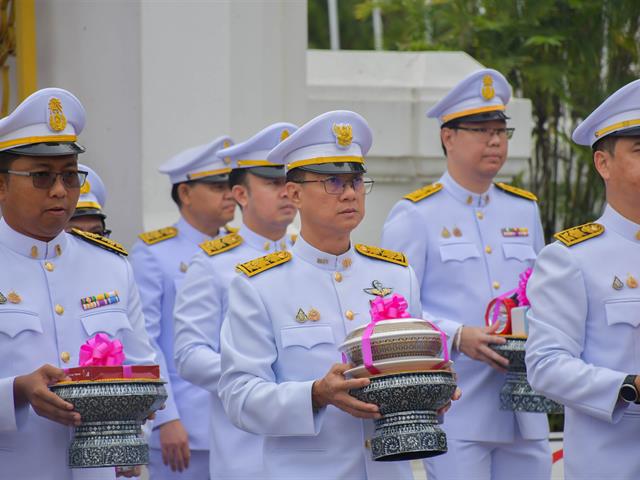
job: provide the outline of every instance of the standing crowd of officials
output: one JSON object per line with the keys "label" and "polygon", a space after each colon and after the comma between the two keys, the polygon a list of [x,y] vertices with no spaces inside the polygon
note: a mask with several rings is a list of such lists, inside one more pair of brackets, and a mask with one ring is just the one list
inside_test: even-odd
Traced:
{"label": "standing crowd of officials", "polygon": [[[353,244],[351,234],[364,218],[366,197],[375,182],[366,176],[366,157],[374,138],[365,118],[352,111],[329,111],[300,126],[275,122],[239,144],[226,135],[179,153],[158,169],[168,177],[180,219],[171,226],[140,234],[130,254],[109,236],[105,186],[96,171],[77,162],[84,149],[78,141],[86,119],[81,101],[65,90],[49,87],[31,95],[0,123],[0,358],[0,471],[9,478],[48,480],[101,479],[139,475],[139,469],[68,469],[66,450],[73,426],[83,421],[71,405],[50,392],[47,386],[66,377],[64,368],[77,365],[80,346],[99,331],[122,341],[128,364],[159,364],[170,396],[150,424],[150,476],[152,480],[333,479],[413,479],[410,462],[373,462],[369,448],[378,406],[356,400],[348,391],[369,384],[369,378],[348,378],[337,347],[350,331],[369,322],[369,303],[379,295],[402,294],[412,317],[429,319],[444,332],[459,386],[442,416],[449,452],[423,461],[430,480],[551,479],[551,456],[546,415],[500,410],[499,394],[509,362],[489,347],[506,341],[495,333],[499,324],[484,325],[487,303],[517,286],[519,274],[530,267],[527,361],[529,381],[536,390],[565,405],[565,479],[631,479],[640,476],[640,461],[632,450],[640,440],[640,353],[640,289],[640,177],[640,79],[609,96],[573,133],[575,144],[592,147],[594,166],[605,183],[607,205],[600,220],[558,232],[546,247],[535,194],[494,180],[508,157],[510,85],[500,72],[484,68],[466,77],[426,113],[439,123],[446,168],[439,180],[406,195],[390,210],[378,245]],[[86,310],[80,299],[116,291],[118,301]],[[243,217],[239,229],[228,227],[238,206]],[[286,233],[296,214],[300,216],[300,234]]]}

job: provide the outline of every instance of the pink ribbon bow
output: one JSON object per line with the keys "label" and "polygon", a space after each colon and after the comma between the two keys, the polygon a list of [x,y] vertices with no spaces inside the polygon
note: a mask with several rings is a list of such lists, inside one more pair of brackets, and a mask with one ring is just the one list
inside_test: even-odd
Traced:
{"label": "pink ribbon bow", "polygon": [[519,277],[519,284],[517,290],[517,296],[518,306],[522,307],[525,306],[531,306],[526,293],[526,288],[530,277],[532,273],[532,268],[528,268],[528,269],[521,273]]}
{"label": "pink ribbon bow", "polygon": [[88,340],[80,347],[79,362],[79,366],[119,366],[123,364],[125,357],[122,344],[118,339],[110,340],[106,334],[99,333]]}
{"label": "pink ribbon bow", "polygon": [[[373,360],[371,346],[371,339],[376,323],[383,320],[388,320],[404,318],[411,318],[410,314],[407,312],[408,304],[405,298],[402,295],[394,294],[389,298],[378,297],[370,303],[370,309],[371,321],[366,327],[363,333],[361,346],[364,366],[373,376],[381,373],[373,364]],[[442,342],[444,354],[444,361],[434,368],[438,368],[448,362],[449,358],[446,340],[446,336],[443,332],[430,322],[427,322],[440,334]]]}

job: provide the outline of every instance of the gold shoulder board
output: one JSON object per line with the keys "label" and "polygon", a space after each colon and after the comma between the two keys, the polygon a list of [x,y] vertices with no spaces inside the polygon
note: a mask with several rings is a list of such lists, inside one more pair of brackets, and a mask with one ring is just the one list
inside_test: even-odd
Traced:
{"label": "gold shoulder board", "polygon": [[600,235],[606,230],[603,225],[596,223],[588,223],[586,224],[570,228],[554,234],[554,238],[555,238],[564,244],[569,247],[576,244]]}
{"label": "gold shoulder board", "polygon": [[408,194],[403,197],[415,203],[416,203],[440,191],[444,186],[440,183],[435,183],[433,184],[427,185]]}
{"label": "gold shoulder board", "polygon": [[126,256],[128,255],[127,250],[119,243],[110,239],[94,233],[86,232],[76,228],[73,228],[70,233],[88,242],[110,251],[116,253]]}
{"label": "gold shoulder board", "polygon": [[238,228],[229,226],[230,225],[225,225],[224,228],[226,232],[230,234],[232,233],[236,233],[240,230]]}
{"label": "gold shoulder board", "polygon": [[538,197],[533,193],[523,189],[512,186],[503,182],[499,182],[495,185],[502,190],[508,193],[528,199],[534,201],[538,201]]}
{"label": "gold shoulder board", "polygon": [[216,255],[235,248],[243,243],[242,237],[236,233],[231,233],[231,234],[204,242],[199,245],[209,256]]}
{"label": "gold shoulder board", "polygon": [[137,235],[142,241],[148,245],[152,245],[174,237],[178,235],[178,229],[174,227],[167,227],[147,232]]}
{"label": "gold shoulder board", "polygon": [[408,266],[408,261],[405,254],[398,252],[377,247],[360,244],[356,244],[355,247],[356,251],[365,256],[393,263],[404,266]]}
{"label": "gold shoulder board", "polygon": [[236,270],[243,273],[249,277],[256,275],[279,265],[286,263],[292,259],[292,254],[287,251],[281,251],[279,252],[275,252],[265,256],[237,265]]}

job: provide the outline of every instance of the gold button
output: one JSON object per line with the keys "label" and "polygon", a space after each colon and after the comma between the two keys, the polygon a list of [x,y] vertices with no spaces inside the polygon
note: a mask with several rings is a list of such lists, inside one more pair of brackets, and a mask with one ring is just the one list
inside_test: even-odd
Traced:
{"label": "gold button", "polygon": [[364,443],[364,447],[369,450],[371,449],[371,441],[370,439],[366,439]]}
{"label": "gold button", "polygon": [[69,352],[63,351],[65,352],[62,352],[60,357],[61,359],[64,363],[68,363],[69,362],[71,357]]}
{"label": "gold button", "polygon": [[354,314],[351,310],[347,310],[345,313],[345,317],[349,320],[353,320],[354,318]]}
{"label": "gold button", "polygon": [[477,218],[481,220],[482,218],[483,220],[484,216],[482,212],[481,211],[477,211],[476,214]]}
{"label": "gold button", "polygon": [[334,275],[335,281],[337,282],[341,282],[343,278],[342,274],[340,272],[336,272]]}
{"label": "gold button", "polygon": [[47,262],[44,263],[44,266],[47,271],[52,272],[54,269],[54,264],[51,264],[53,263],[47,261]]}
{"label": "gold button", "polygon": [[64,313],[64,309],[61,305],[57,304],[55,306],[55,311],[58,315],[62,315]]}
{"label": "gold button", "polygon": [[492,285],[495,290],[496,288],[496,290],[500,288],[500,283],[496,281],[494,281]]}
{"label": "gold button", "polygon": [[487,254],[491,254],[492,252],[492,248],[489,246],[487,246],[485,247],[485,251]]}

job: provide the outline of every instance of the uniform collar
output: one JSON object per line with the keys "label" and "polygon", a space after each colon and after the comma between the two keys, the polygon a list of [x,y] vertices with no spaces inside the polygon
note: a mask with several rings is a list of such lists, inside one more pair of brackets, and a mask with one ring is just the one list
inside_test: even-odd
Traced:
{"label": "uniform collar", "polygon": [[286,235],[276,241],[271,240],[255,232],[243,223],[238,232],[246,244],[259,251],[263,251],[266,253],[270,253],[275,251],[288,250],[292,244],[291,238]]}
{"label": "uniform collar", "polygon": [[627,239],[634,242],[640,242],[640,225],[629,220],[616,211],[614,208],[607,204],[607,205],[603,214],[599,221],[604,224],[605,227],[612,230]]}
{"label": "uniform collar", "polygon": [[68,243],[68,234],[63,230],[51,242],[43,242],[22,234],[11,228],[6,222],[3,217],[0,221],[0,242],[11,250],[23,256],[39,260],[55,258],[63,254],[67,247]]}
{"label": "uniform collar", "polygon": [[350,268],[356,256],[352,245],[344,254],[336,256],[321,251],[312,246],[304,240],[300,234],[292,249],[293,255],[321,269],[331,271],[343,271]]}
{"label": "uniform collar", "polygon": [[[210,240],[213,238],[203,233],[194,227],[182,217],[174,225],[178,230],[178,235],[186,238],[190,243],[199,244],[205,241]],[[216,237],[220,236],[221,231],[220,229]]]}
{"label": "uniform collar", "polygon": [[494,193],[493,191],[494,187],[492,184],[487,191],[481,194],[474,193],[464,188],[452,178],[448,171],[446,171],[438,182],[442,183],[445,187],[446,191],[450,193],[455,198],[462,203],[474,207],[486,207]]}

